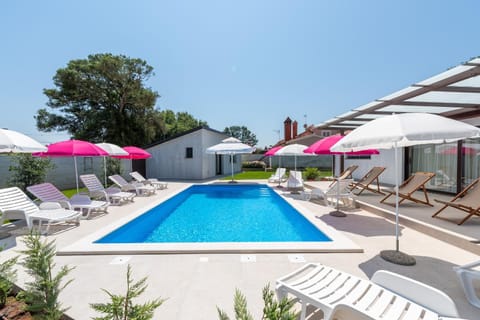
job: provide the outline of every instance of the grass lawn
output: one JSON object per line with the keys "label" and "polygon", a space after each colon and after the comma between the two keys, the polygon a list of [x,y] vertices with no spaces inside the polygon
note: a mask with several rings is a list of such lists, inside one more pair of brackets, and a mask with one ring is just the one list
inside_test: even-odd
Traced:
{"label": "grass lawn", "polygon": [[[70,198],[77,193],[77,191],[75,187],[74,189],[61,190],[68,198]],[[84,188],[80,188],[79,191],[80,193],[84,193],[88,194],[88,189]]]}

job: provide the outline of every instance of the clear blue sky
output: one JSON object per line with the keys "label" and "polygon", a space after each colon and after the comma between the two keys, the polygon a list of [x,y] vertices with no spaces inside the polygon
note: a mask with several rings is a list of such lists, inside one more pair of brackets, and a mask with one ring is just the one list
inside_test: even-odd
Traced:
{"label": "clear blue sky", "polygon": [[353,0],[271,1],[251,0],[235,1],[179,1],[141,0],[23,1],[0,2],[0,34],[1,52],[0,93],[1,127],[21,131],[44,143],[64,140],[68,135],[38,133],[33,116],[38,109],[44,107],[47,100],[43,88],[53,88],[52,78],[58,68],[65,67],[69,60],[86,58],[90,54],[108,52],[146,60],[155,69],[155,75],[147,84],[161,95],[157,102],[156,108],[190,112],[195,118],[207,121],[211,128],[221,130],[230,125],[244,125],[257,135],[260,147],[275,143],[278,138],[277,129],[283,137],[283,122],[287,116],[298,121],[301,129],[303,123],[316,124],[441,72],[480,54],[479,20],[480,1],[472,0],[440,1],[436,0],[368,1]]}

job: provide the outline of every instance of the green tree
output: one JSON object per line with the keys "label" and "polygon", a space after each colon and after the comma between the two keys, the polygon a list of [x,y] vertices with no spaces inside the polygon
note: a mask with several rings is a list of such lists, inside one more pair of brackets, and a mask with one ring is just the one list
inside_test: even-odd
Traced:
{"label": "green tree", "polygon": [[72,280],[62,281],[65,277],[73,268],[66,266],[62,266],[55,275],[52,270],[57,266],[53,261],[56,254],[56,249],[53,241],[49,242],[42,242],[38,233],[32,232],[24,238],[26,249],[20,252],[26,255],[21,264],[25,268],[27,273],[34,279],[26,284],[26,290],[21,293],[21,297],[25,300],[28,305],[28,311],[34,312],[38,314],[40,319],[53,320],[61,319],[64,313],[67,309],[63,308],[58,300],[59,294]]}
{"label": "green tree", "polygon": [[[298,317],[298,313],[292,311],[295,301],[296,300],[285,298],[278,302],[274,297],[274,293],[270,288],[268,284],[263,288],[262,293],[264,304],[262,320],[296,320]],[[247,301],[245,296],[236,288],[234,298],[234,304],[235,320],[253,320],[253,317],[247,308]],[[217,310],[220,320],[230,320],[230,319],[226,312],[217,307]]]}
{"label": "green tree", "polygon": [[238,139],[243,143],[247,144],[251,146],[255,146],[258,142],[256,135],[251,132],[247,127],[243,126],[232,126],[224,128],[224,133]]}
{"label": "green tree", "polygon": [[13,186],[17,186],[25,191],[27,186],[28,186],[40,183],[44,181],[45,177],[49,170],[54,168],[54,165],[49,158],[44,158],[34,157],[30,154],[22,154],[21,153],[12,155],[12,165],[9,166],[9,171],[13,173],[8,183]]}
{"label": "green tree", "polygon": [[147,279],[146,277],[134,283],[131,277],[131,266],[128,264],[127,273],[127,286],[125,296],[113,294],[106,290],[102,289],[110,297],[111,301],[110,303],[95,303],[89,304],[93,309],[106,315],[105,316],[92,318],[96,320],[145,320],[152,319],[154,314],[155,309],[159,307],[165,300],[161,299],[157,299],[141,304],[134,304],[132,299],[141,295],[145,291],[147,287],[146,283]]}
{"label": "green tree", "polygon": [[206,126],[208,125],[206,121],[198,120],[193,117],[193,116],[186,112],[180,112],[174,113],[174,111],[166,109],[168,110],[161,111],[160,113],[165,125],[165,132],[161,138],[169,138],[182,133],[183,132],[196,128],[200,126]]}
{"label": "green tree", "polygon": [[145,86],[145,82],[153,75],[153,68],[143,60],[108,53],[89,55],[87,59],[71,60],[65,68],[59,68],[53,78],[56,88],[44,89],[44,94],[48,97],[47,108],[40,108],[35,117],[38,129],[42,131],[66,131],[75,138],[95,142],[106,141],[120,145],[142,145],[150,143],[163,133],[165,129],[160,112],[154,108],[158,93]]}

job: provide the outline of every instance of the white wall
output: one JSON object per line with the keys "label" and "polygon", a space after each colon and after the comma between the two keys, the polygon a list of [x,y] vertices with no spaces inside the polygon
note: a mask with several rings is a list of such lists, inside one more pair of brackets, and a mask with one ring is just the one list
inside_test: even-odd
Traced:
{"label": "white wall", "polygon": [[[47,173],[45,181],[53,184],[60,189],[68,189],[75,188],[76,183],[75,180],[74,157],[58,157],[56,158],[50,158],[55,167]],[[77,169],[79,175],[95,173],[102,182],[104,181],[104,174],[103,157],[77,157]],[[12,164],[10,155],[2,155],[0,158],[0,187],[7,187],[11,174],[8,170],[9,166]],[[130,170],[130,160],[121,160],[122,170],[122,174],[127,177]],[[83,185],[79,179],[79,186],[83,188]]]}
{"label": "white wall", "polygon": [[[379,166],[386,167],[386,169],[379,178],[381,184],[391,185],[395,185],[395,156],[394,149],[386,149],[384,150],[379,150],[380,154],[378,155],[371,155],[371,159],[345,159],[345,168],[351,165],[358,165],[359,167],[354,171],[353,175],[354,179],[359,179],[365,175],[371,168],[375,166]],[[403,182],[404,170],[404,150],[402,147],[398,152],[398,161],[399,167],[397,171],[399,182]],[[340,168],[339,163],[337,158],[337,168]]]}
{"label": "white wall", "polygon": [[[152,157],[146,160],[146,171],[147,177],[152,177],[160,179],[207,179],[215,176],[215,155],[206,154],[206,149],[211,146],[221,142],[227,136],[205,129],[201,129],[193,132],[151,147],[146,150],[152,154]],[[193,147],[193,158],[186,158],[186,147]],[[229,162],[228,164],[229,171],[230,169]]]}

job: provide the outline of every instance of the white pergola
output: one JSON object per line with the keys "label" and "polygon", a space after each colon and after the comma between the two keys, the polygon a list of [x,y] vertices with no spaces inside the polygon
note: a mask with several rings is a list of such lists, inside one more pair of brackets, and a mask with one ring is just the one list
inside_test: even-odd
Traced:
{"label": "white pergola", "polygon": [[[354,109],[317,125],[317,129],[351,130],[376,118],[396,113],[422,112],[442,115],[453,119],[465,121],[469,119],[480,117],[480,58],[475,58],[469,61],[423,81]],[[471,123],[479,126],[480,123]]]}

